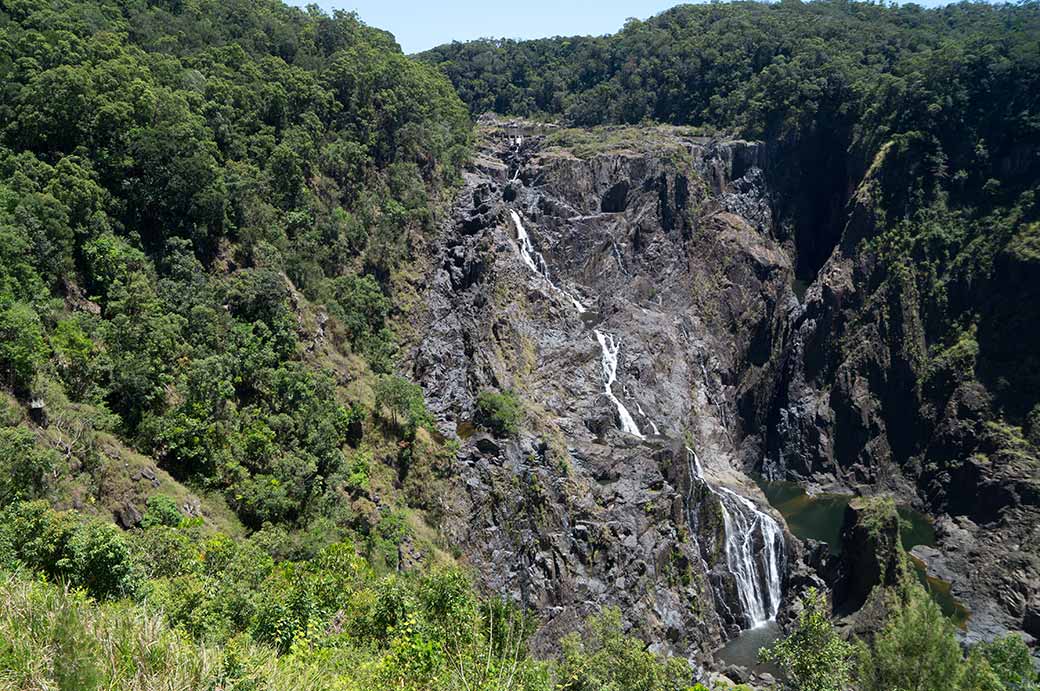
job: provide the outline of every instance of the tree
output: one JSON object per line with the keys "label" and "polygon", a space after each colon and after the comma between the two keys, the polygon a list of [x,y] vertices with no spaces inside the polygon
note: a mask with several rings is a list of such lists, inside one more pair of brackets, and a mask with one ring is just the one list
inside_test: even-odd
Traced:
{"label": "tree", "polygon": [[872,645],[860,647],[858,678],[862,691],[890,691],[894,689],[909,691],[948,691],[961,688],[965,671],[960,648],[953,631],[953,625],[942,613],[941,609],[919,584],[911,583],[906,586],[900,602],[895,604],[883,629],[875,638]]}
{"label": "tree", "polygon": [[432,425],[433,420],[425,405],[421,387],[397,375],[381,375],[376,386],[375,397],[377,410],[389,412],[393,425],[401,428],[406,437],[410,439],[414,437],[416,430],[420,427]]}
{"label": "tree", "polygon": [[0,311],[0,371],[7,386],[24,391],[30,386],[37,367],[45,360],[47,353],[42,327],[39,317],[33,308],[23,303],[15,303]]}
{"label": "tree", "polygon": [[489,389],[484,389],[477,395],[477,411],[481,421],[499,436],[515,436],[519,430],[519,422],[521,410],[519,401],[515,393],[511,390],[499,392]]}
{"label": "tree", "polygon": [[783,688],[793,691],[846,691],[851,681],[853,646],[841,638],[828,617],[826,596],[811,587],[802,603],[795,629],[791,634],[771,647],[760,652],[760,658],[764,661],[773,662],[779,666],[784,676]]}
{"label": "tree", "polygon": [[1036,691],[1040,686],[1040,678],[1029,649],[1019,635],[1010,633],[994,641],[977,645],[972,651],[972,655],[978,655],[985,659],[989,667],[1006,691]]}

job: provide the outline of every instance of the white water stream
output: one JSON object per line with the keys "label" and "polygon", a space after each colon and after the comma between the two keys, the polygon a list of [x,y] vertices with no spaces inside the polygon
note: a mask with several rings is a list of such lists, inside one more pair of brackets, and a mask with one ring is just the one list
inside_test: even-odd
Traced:
{"label": "white water stream", "polygon": [[[757,628],[776,618],[781,598],[781,576],[786,558],[782,531],[774,519],[757,508],[753,502],[724,487],[715,487],[703,477],[703,468],[695,452],[687,446],[691,477],[691,491],[694,477],[704,480],[706,487],[718,498],[722,513],[725,535],[726,566],[734,578],[741,609],[748,627]],[[596,329],[595,334],[602,351],[601,362],[605,393],[617,409],[622,431],[641,439],[645,437],[629,411],[613,392],[613,385],[616,381],[621,343],[611,335]],[[578,299],[552,282],[544,257],[535,248],[519,214],[514,209],[510,211],[517,235],[518,248],[522,261],[530,270],[544,279],[554,291],[562,296],[580,313],[586,313],[586,308]],[[650,425],[655,436],[659,435],[658,428],[637,402],[637,411]],[[616,244],[614,248],[620,267],[624,270]],[[691,520],[689,513],[689,492],[687,498],[687,523]]]}
{"label": "white water stream", "polygon": [[636,403],[637,413],[641,416],[646,419],[647,423],[650,425],[653,436],[660,436],[660,432],[658,427],[645,411],[642,408],[638,401]]}
{"label": "white water stream", "polygon": [[645,438],[638,426],[625,406],[613,393],[612,386],[616,379],[620,341],[614,339],[612,335],[596,330],[595,334],[602,350],[602,365],[606,395],[614,403],[617,408],[622,430],[641,439]]}
{"label": "white water stream", "polygon": [[705,481],[705,486],[718,498],[722,512],[725,535],[725,548],[727,567],[734,577],[742,611],[747,619],[748,628],[755,628],[763,625],[775,618],[782,597],[781,576],[786,557],[782,530],[773,518],[757,508],[753,502],[724,487],[715,487],[703,477],[703,469],[696,453],[687,446],[688,461],[696,477]]}
{"label": "white water stream", "polygon": [[581,314],[587,311],[586,307],[575,297],[565,290],[555,285],[550,277],[548,267],[542,254],[535,249],[528,233],[519,214],[514,210],[509,210],[516,230],[519,251],[522,260],[531,271],[541,276],[549,285],[551,289],[563,297]]}

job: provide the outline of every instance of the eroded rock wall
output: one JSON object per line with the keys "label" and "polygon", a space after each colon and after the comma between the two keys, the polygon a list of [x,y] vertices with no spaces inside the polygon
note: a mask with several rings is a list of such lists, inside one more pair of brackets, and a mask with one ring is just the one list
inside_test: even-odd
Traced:
{"label": "eroded rock wall", "polygon": [[[442,529],[472,564],[485,586],[537,611],[544,623],[535,643],[544,647],[604,605],[619,606],[633,631],[662,647],[694,654],[713,648],[743,624],[733,576],[726,567],[722,514],[717,497],[696,479],[688,447],[698,453],[706,479],[765,504],[742,470],[759,456],[757,431],[744,423],[765,408],[780,361],[788,314],[797,304],[791,292],[791,260],[773,238],[770,204],[762,173],[764,149],[755,142],[696,139],[659,127],[652,136],[579,156],[550,131],[522,123],[484,123],[483,142],[443,234],[427,297],[430,310],[412,364],[443,433],[461,441],[451,491],[444,499]],[[518,438],[497,439],[476,427],[475,398],[483,388],[516,391],[525,410]],[[627,408],[645,439],[620,432],[617,408],[604,389],[603,353],[596,331],[620,343],[614,395]],[[521,254],[514,212],[541,258],[534,270]]]}

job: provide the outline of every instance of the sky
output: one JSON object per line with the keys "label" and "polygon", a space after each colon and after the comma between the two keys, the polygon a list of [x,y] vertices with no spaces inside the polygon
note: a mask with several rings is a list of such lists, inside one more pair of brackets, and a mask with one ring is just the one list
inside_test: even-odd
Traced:
{"label": "sky", "polygon": [[291,0],[293,4],[302,6],[314,2],[327,11],[335,9],[355,11],[366,24],[392,32],[405,53],[419,52],[453,40],[465,41],[483,37],[532,38],[561,35],[596,35],[612,33],[620,29],[629,16],[644,19],[678,4],[680,0],[497,0]]}
{"label": "sky", "polygon": [[[327,11],[338,9],[356,11],[366,24],[393,32],[405,53],[419,52],[453,40],[465,41],[485,37],[526,39],[562,35],[599,35],[617,32],[629,17],[645,19],[677,4],[683,0],[520,0],[448,0],[289,0],[294,4],[302,6],[314,2]],[[924,6],[943,4],[941,0],[917,0]]]}

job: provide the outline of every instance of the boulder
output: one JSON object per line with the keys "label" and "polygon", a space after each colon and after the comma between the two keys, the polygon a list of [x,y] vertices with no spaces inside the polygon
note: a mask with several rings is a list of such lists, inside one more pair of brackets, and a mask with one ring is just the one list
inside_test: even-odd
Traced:
{"label": "boulder", "polygon": [[895,504],[891,499],[880,497],[859,497],[850,501],[845,513],[841,535],[842,545],[840,576],[836,589],[836,599],[839,609],[851,612],[859,609],[865,603],[871,592],[877,586],[896,586],[905,574],[905,555],[900,540],[899,516]]}

